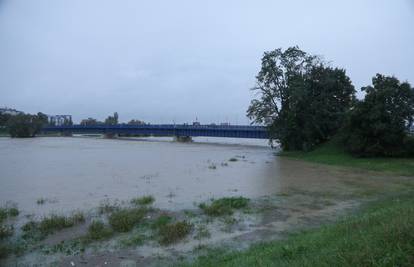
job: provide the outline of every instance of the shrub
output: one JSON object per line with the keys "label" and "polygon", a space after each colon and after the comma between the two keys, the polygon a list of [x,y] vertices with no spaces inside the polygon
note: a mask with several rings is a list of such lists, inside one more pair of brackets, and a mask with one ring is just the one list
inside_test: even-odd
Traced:
{"label": "shrub", "polygon": [[171,244],[176,242],[186,237],[190,232],[192,228],[191,224],[185,221],[182,221],[174,223],[163,225],[159,230],[160,240],[160,244],[165,245]]}

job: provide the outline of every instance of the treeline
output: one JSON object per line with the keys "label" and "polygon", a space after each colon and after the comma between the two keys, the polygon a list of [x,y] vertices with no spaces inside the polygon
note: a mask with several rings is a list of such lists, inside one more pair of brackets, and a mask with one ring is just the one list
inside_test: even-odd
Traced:
{"label": "treeline", "polygon": [[[83,119],[80,123],[80,125],[86,126],[101,125],[111,125],[126,124],[124,123],[119,123],[119,117],[117,112],[114,112],[113,116],[108,116],[103,122],[96,119],[92,118]],[[146,124],[145,122],[140,120],[133,119],[126,123],[128,125],[142,125]]]}
{"label": "treeline", "polygon": [[355,97],[356,90],[344,69],[333,67],[324,62],[320,57],[308,54],[297,47],[291,47],[285,50],[277,49],[263,54],[261,69],[256,77],[257,83],[253,90],[257,92],[257,98],[252,100],[247,112],[248,117],[256,123],[268,125],[271,139],[279,142],[283,150],[296,150],[309,151],[333,138],[337,138],[345,150],[357,156],[414,156],[414,142],[409,133],[412,125],[414,113],[414,90],[408,82],[400,82],[397,78],[378,74],[372,79],[372,84],[360,89],[366,95],[360,100]]}
{"label": "treeline", "polygon": [[39,133],[41,129],[44,125],[48,124],[48,116],[40,112],[34,115],[21,113],[13,115],[5,113],[0,113],[0,127],[7,130],[11,137],[34,137],[38,133]]}
{"label": "treeline", "polygon": [[[0,113],[0,129],[3,132],[8,132],[11,137],[33,137],[40,133],[42,128],[46,126],[55,126],[57,121],[51,120],[50,121],[48,116],[40,112],[36,114],[27,114],[22,112],[17,114]],[[102,122],[92,118],[82,120],[80,124],[85,126],[98,125],[112,125],[125,124],[123,123],[119,123],[118,119],[118,113],[116,112],[111,116],[109,116]],[[126,124],[131,125],[142,125],[146,123],[144,121],[138,120],[132,119]],[[71,125],[73,124],[72,120],[65,119],[61,124],[64,125]]]}

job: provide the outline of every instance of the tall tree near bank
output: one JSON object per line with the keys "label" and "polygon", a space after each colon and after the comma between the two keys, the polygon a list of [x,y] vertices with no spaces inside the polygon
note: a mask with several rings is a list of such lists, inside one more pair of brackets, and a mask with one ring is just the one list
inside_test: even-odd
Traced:
{"label": "tall tree near bank", "polygon": [[358,102],[353,110],[351,111],[345,127],[345,133],[344,140],[346,149],[353,154],[360,156],[396,156],[414,152],[414,151],[407,151],[412,142],[407,142],[407,138],[409,130],[413,122],[414,110],[414,90],[408,82],[401,83],[397,78],[378,74],[372,80],[372,86],[363,87],[361,90],[366,92],[364,100]]}
{"label": "tall tree near bank", "polygon": [[352,104],[355,98],[355,90],[350,80],[346,75],[345,71],[341,69],[326,67],[319,57],[310,55],[296,47],[290,47],[284,51],[280,48],[263,54],[261,70],[256,77],[257,83],[253,89],[257,94],[257,98],[252,100],[247,112],[248,117],[254,122],[268,126],[271,140],[275,140],[279,142],[284,150],[309,150],[333,136],[342,124],[346,112]]}

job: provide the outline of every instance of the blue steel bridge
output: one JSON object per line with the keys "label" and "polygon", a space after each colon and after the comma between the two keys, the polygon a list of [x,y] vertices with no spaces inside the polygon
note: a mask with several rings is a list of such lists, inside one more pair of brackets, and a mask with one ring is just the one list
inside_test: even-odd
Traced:
{"label": "blue steel bridge", "polygon": [[146,135],[153,136],[165,136],[188,137],[220,137],[243,138],[268,139],[268,133],[266,128],[262,126],[223,125],[176,125],[172,124],[152,125],[124,125],[100,125],[86,126],[82,125],[62,126],[47,126],[42,129],[44,133],[81,134],[105,134],[109,135],[118,134]]}

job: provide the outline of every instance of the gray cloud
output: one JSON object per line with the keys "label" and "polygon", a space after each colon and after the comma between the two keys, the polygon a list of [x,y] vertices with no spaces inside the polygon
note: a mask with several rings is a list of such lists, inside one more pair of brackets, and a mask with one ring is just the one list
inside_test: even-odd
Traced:
{"label": "gray cloud", "polygon": [[75,1],[51,0],[26,1],[20,0],[2,0],[0,4],[0,104],[30,112],[42,111],[49,114],[73,114],[76,121],[89,116],[102,119],[114,111],[119,111],[121,120],[136,118],[156,123],[193,121],[197,117],[202,122],[218,122],[228,120],[234,123],[248,123],[244,113],[253,94],[249,90],[254,84],[254,78],[260,67],[260,59],[264,51],[276,48],[298,45],[307,52],[322,55],[334,65],[346,68],[357,89],[367,84],[375,73],[393,74],[403,80],[414,82],[413,62],[414,58],[414,32],[412,28],[414,17],[413,1],[405,0],[390,1],[384,0],[320,1],[190,1],[125,1],[79,0]]}

